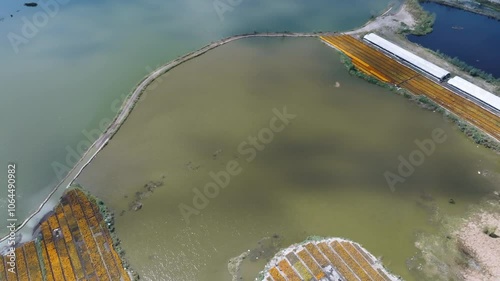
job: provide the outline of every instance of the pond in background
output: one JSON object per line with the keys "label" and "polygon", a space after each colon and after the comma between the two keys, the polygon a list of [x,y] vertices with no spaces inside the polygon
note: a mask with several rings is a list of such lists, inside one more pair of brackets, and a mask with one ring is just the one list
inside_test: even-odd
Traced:
{"label": "pond in background", "polygon": [[420,3],[425,10],[436,14],[436,19],[432,33],[422,36],[409,35],[408,39],[425,47],[433,50],[437,50],[451,57],[457,57],[468,64],[491,74],[496,78],[500,78],[500,53],[498,49],[500,45],[500,23],[498,20],[470,12],[434,3]]}

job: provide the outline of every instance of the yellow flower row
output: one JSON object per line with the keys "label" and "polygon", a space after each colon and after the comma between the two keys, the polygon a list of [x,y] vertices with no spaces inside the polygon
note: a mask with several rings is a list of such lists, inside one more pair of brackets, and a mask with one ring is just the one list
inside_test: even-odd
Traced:
{"label": "yellow flower row", "polygon": [[54,279],[50,262],[48,254],[46,249],[46,245],[44,240],[43,240],[39,243],[41,244],[42,256],[44,266],[45,270],[46,276],[47,281],[54,281]]}
{"label": "yellow flower row", "polygon": [[330,263],[325,259],[321,253],[315,245],[311,243],[309,243],[305,245],[305,247],[318,263],[321,267],[324,267]]}
{"label": "yellow flower row", "polygon": [[297,275],[288,262],[284,259],[278,263],[278,267],[279,267],[281,271],[283,271],[288,281],[301,281],[301,278]]}
{"label": "yellow flower row", "polygon": [[341,244],[354,258],[360,265],[370,276],[373,280],[378,281],[385,281],[385,279],[381,276],[378,273],[365,259],[359,252],[351,243],[347,242],[342,242]]}
{"label": "yellow flower row", "polygon": [[270,269],[269,272],[272,277],[275,281],[286,281],[286,279],[284,278],[276,267],[274,267]]}
{"label": "yellow flower row", "polygon": [[93,265],[96,272],[99,278],[106,277],[107,273],[102,262],[97,246],[95,242],[92,234],[88,226],[86,219],[82,218],[82,219],[78,220],[78,225],[84,241],[87,247],[88,252]]}
{"label": "yellow flower row", "polygon": [[65,278],[66,276],[66,281],[69,281],[76,280],[72,265],[70,260],[69,255],[66,249],[65,243],[63,239],[61,239],[56,242],[56,247],[59,254],[59,257],[63,271]]}
{"label": "yellow flower row", "polygon": [[356,277],[342,260],[337,254],[332,251],[328,245],[324,242],[318,244],[319,247],[324,254],[328,257],[332,264],[344,278],[348,281],[353,281],[358,280]]}
{"label": "yellow flower row", "polygon": [[55,280],[64,280],[64,276],[60,263],[59,257],[54,245],[53,241],[49,241],[45,240],[46,244],[45,244],[49,259],[50,259],[50,263],[53,275]]}
{"label": "yellow flower row", "polygon": [[30,274],[30,280],[37,281],[41,281],[42,279],[41,269],[39,265],[40,264],[38,258],[38,256],[34,240],[23,245],[23,247],[25,255],[26,262],[28,266],[29,276]]}
{"label": "yellow flower row", "polygon": [[19,280],[28,280],[28,273],[24,255],[22,247],[18,247],[15,251],[16,255],[16,259],[17,273]]}
{"label": "yellow flower row", "polygon": [[337,253],[350,268],[353,272],[355,272],[358,277],[362,280],[371,280],[370,278],[367,274],[362,268],[348,253],[341,245],[338,241],[333,241],[331,245]]}
{"label": "yellow flower row", "polygon": [[307,250],[304,249],[297,253],[297,254],[311,271],[315,276],[317,280],[318,279],[319,280],[325,276],[325,275],[319,266],[313,260],[309,253],[308,254]]}

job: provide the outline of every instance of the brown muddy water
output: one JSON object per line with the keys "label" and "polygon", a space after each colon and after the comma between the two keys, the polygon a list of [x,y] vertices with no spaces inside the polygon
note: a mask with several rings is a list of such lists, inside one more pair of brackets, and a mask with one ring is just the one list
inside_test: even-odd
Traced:
{"label": "brown muddy water", "polygon": [[[339,59],[339,54],[316,39],[246,39],[221,47],[183,65],[165,75],[149,91],[111,142],[84,171],[77,181],[105,201],[116,213],[116,228],[132,267],[146,280],[204,281],[231,280],[228,265],[230,259],[248,251],[237,275],[240,280],[253,280],[269,258],[282,247],[299,242],[312,235],[345,237],[360,243],[375,255],[381,257],[390,270],[408,280],[419,280],[418,273],[408,270],[407,262],[418,252],[414,245],[417,235],[437,231],[436,219],[440,214],[462,215],[468,207],[496,188],[500,166],[500,158],[493,153],[473,144],[438,114],[424,110],[402,97],[349,75]],[[392,192],[384,176],[386,170],[398,175],[399,156],[409,160],[410,153],[418,163],[411,175],[405,174]],[[416,140],[432,139],[433,130],[444,130],[446,141],[432,144],[437,148],[428,156],[417,152]],[[129,205],[149,181],[162,181],[164,185],[142,195],[142,210],[129,211]],[[233,173],[224,189],[215,190],[210,172],[229,171]],[[200,199],[194,195],[208,185],[209,198]],[[285,107],[290,119],[285,122],[277,117],[276,110],[282,112]],[[250,143],[254,136],[261,137],[255,148]],[[447,203],[451,197],[457,204]]]}

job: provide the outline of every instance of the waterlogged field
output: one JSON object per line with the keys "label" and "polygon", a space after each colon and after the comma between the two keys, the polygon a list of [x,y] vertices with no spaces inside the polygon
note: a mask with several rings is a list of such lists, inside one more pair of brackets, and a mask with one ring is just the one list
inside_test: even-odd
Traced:
{"label": "waterlogged field", "polygon": [[[280,39],[247,39],[225,45],[187,63],[166,74],[156,83],[108,145],[78,178],[78,182],[105,201],[116,213],[116,228],[133,268],[146,280],[207,281],[232,279],[231,273],[241,280],[253,280],[266,263],[279,249],[301,241],[311,235],[346,237],[360,243],[375,255],[382,258],[386,266],[407,280],[422,280],[407,269],[406,262],[417,253],[414,243],[418,233],[435,233],[440,214],[461,215],[473,203],[492,190],[500,172],[499,158],[489,151],[473,144],[439,114],[421,109],[404,98],[349,75],[336,52],[315,39]],[[246,252],[247,256],[238,268],[234,258]],[[447,203],[452,198],[456,204]]]}

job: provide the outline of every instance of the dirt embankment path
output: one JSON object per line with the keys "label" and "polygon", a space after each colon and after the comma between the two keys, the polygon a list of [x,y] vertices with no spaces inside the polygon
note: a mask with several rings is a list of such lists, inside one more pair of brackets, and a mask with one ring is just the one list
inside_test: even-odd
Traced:
{"label": "dirt embankment path", "polygon": [[[23,233],[26,235],[20,235],[19,244],[30,240],[35,227],[27,227],[27,225],[32,219],[36,220],[48,212],[52,211],[48,203],[52,201],[57,200],[56,196],[61,190],[65,189],[79,176],[82,171],[96,156],[106,145],[116,133],[132,111],[145,89],[156,79],[167,72],[188,61],[206,53],[211,50],[237,40],[255,37],[318,37],[322,35],[334,34],[329,32],[321,33],[302,33],[280,32],[268,32],[264,33],[256,33],[231,36],[209,44],[195,51],[191,52],[165,64],[154,71],[142,79],[122,105],[118,115],[114,119],[103,134],[98,138],[82,156],[81,158],[58,185],[54,188],[46,198],[40,205],[37,210],[26,219],[22,223],[16,230],[16,233]],[[7,247],[6,243],[9,235],[0,239],[0,251]],[[39,224],[29,224],[33,226]]]}

